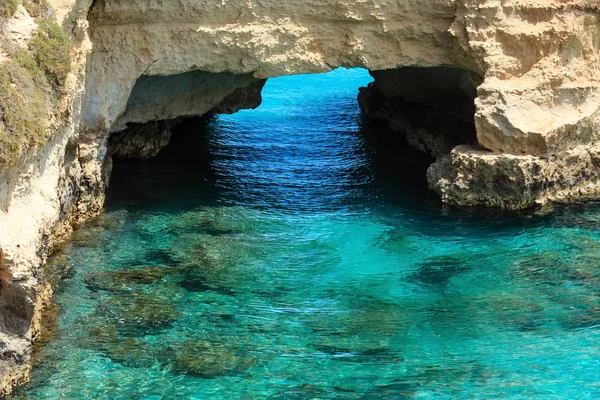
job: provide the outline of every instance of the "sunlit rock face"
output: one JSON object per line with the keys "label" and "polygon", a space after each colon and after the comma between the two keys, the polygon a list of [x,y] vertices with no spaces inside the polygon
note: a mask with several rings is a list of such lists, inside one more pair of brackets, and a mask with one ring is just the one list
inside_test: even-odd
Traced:
{"label": "sunlit rock face", "polygon": [[394,68],[400,65],[462,65],[469,62],[461,48],[453,45],[454,40],[448,30],[454,19],[457,5],[451,1],[434,1],[425,3],[372,1],[364,2],[326,2],[320,1],[290,2],[272,1],[258,2],[234,1],[214,2],[210,1],[146,2],[104,0],[96,1],[89,14],[90,30],[94,48],[88,67],[84,123],[87,129],[109,129],[124,111],[133,86],[141,75],[175,75],[191,71],[218,73],[248,74],[256,78],[266,78],[291,74],[325,72],[340,66],[369,68],[373,70]]}

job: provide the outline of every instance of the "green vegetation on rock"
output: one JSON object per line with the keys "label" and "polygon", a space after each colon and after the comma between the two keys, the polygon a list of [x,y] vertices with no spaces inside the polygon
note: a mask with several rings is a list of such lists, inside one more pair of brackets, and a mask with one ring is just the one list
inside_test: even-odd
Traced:
{"label": "green vegetation on rock", "polygon": [[50,7],[45,0],[23,0],[23,5],[29,14],[34,17],[40,17],[50,11]]}
{"label": "green vegetation on rock", "polygon": [[46,75],[54,90],[60,90],[64,85],[71,66],[71,53],[72,47],[69,38],[62,28],[56,22],[49,20],[43,20],[39,23],[37,35],[30,41],[30,48],[33,56]]}
{"label": "green vegetation on rock", "polygon": [[[46,139],[46,116],[50,103],[50,97],[48,92],[41,83],[45,78],[33,60],[25,54],[20,54],[19,56],[0,64],[0,116],[1,120],[0,127],[0,165],[11,165],[30,148],[43,144]],[[45,87],[49,86],[46,79]]]}
{"label": "green vegetation on rock", "polygon": [[0,0],[0,18],[9,18],[14,15],[19,4],[19,0]]}
{"label": "green vegetation on rock", "polygon": [[38,20],[38,29],[34,37],[30,40],[28,49],[19,49],[9,53],[8,59],[0,64],[0,166],[11,166],[28,150],[43,145],[49,136],[47,123],[61,95],[71,64],[71,45],[68,37],[59,25],[49,19]]}

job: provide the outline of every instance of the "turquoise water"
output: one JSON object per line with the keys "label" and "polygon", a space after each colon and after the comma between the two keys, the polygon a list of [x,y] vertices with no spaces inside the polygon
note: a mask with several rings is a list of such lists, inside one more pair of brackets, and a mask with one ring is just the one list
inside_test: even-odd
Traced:
{"label": "turquoise water", "polygon": [[338,70],[328,74],[271,79],[266,85],[261,108],[184,125],[169,147],[153,163],[116,163],[105,216],[76,233],[72,241],[51,259],[49,267],[65,274],[55,299],[62,310],[56,335],[39,351],[31,383],[15,397],[21,399],[321,399],[481,398],[564,399],[600,397],[600,260],[600,205],[560,207],[547,214],[498,212],[445,208],[427,189],[423,174],[429,160],[402,150],[402,144],[382,139],[386,129],[362,120],[356,102],[357,88],[371,81],[365,70]]}

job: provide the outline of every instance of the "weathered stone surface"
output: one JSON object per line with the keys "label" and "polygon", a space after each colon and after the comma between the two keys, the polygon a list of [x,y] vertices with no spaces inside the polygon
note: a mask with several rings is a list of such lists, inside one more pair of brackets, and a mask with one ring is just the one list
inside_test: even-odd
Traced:
{"label": "weathered stone surface", "polygon": [[7,27],[12,40],[18,44],[24,46],[31,39],[33,32],[37,29],[37,25],[32,17],[27,12],[23,5],[19,5],[14,15],[7,21]]}
{"label": "weathered stone surface", "polygon": [[519,209],[545,203],[549,201],[558,201],[569,202],[600,197],[600,146],[578,146],[558,155],[544,157],[528,155],[499,154],[467,146],[458,146],[448,155],[435,162],[428,170],[428,180],[430,185],[446,202],[463,205],[481,205],[514,209]]}
{"label": "weathered stone surface", "polygon": [[149,77],[143,76],[136,82],[124,113],[114,125],[119,126],[126,124],[126,128],[111,135],[108,144],[108,154],[114,158],[146,160],[155,157],[161,149],[168,145],[172,135],[172,128],[180,122],[182,117],[190,117],[208,114],[229,114],[245,109],[258,107],[262,101],[261,92],[266,80],[258,80],[248,75],[234,75],[229,73],[213,74],[196,71],[167,77]]}
{"label": "weathered stone surface", "polygon": [[[124,111],[112,125],[111,131],[121,130],[125,128],[127,123],[144,123],[150,121],[173,119],[180,117],[191,117],[203,115],[220,105],[226,98],[238,89],[242,89],[259,81],[250,74],[236,75],[227,72],[221,73],[210,73],[199,71],[192,71],[175,75],[165,76],[152,76],[142,75],[137,79],[129,97]],[[257,107],[260,103],[260,90],[258,90],[258,102],[253,102]],[[244,106],[241,103],[239,108],[233,108],[231,112],[237,111]]]}
{"label": "weathered stone surface", "polygon": [[[339,66],[369,68],[380,83],[378,89],[389,96],[403,92],[403,102],[391,102],[371,111],[374,116],[388,120],[397,129],[406,131],[410,143],[437,156],[447,153],[457,143],[472,143],[460,134],[455,139],[445,131],[438,134],[420,126],[429,119],[422,109],[409,108],[410,113],[423,116],[412,120],[399,112],[409,104],[426,104],[449,111],[449,115],[463,115],[469,109],[473,114],[478,145],[495,153],[524,154],[547,157],[577,145],[590,145],[597,142],[600,122],[599,96],[600,68],[599,57],[600,18],[598,8],[573,1],[544,0],[500,2],[485,0],[438,0],[422,2],[372,0],[361,2],[311,0],[301,3],[262,1],[214,3],[183,0],[176,3],[105,0],[96,2],[89,15],[94,51],[89,62],[83,124],[100,135],[119,126],[126,116],[130,94],[140,76],[166,76],[184,74],[229,74],[261,78],[297,73],[323,72]],[[442,67],[457,74],[442,74],[447,80],[432,78],[432,74],[421,75],[414,68],[383,72],[400,67]],[[461,100],[452,93],[444,105],[436,100],[452,92],[455,85],[466,95]],[[469,102],[475,94],[470,84],[477,87],[474,110]],[[450,119],[444,125],[450,127],[457,124]],[[406,70],[411,70],[411,79],[406,79]],[[482,82],[472,77],[485,77]]]}
{"label": "weathered stone surface", "polygon": [[402,65],[455,65],[456,51],[463,53],[460,48],[454,49],[448,30],[454,18],[455,4],[449,0],[437,0],[419,4],[406,1],[400,3],[375,0],[360,2],[311,0],[303,3],[273,1],[259,2],[249,1],[218,2],[186,0],[174,3],[160,2],[143,3],[106,0],[96,1],[89,17],[94,50],[88,68],[88,84],[84,123],[92,129],[109,129],[122,112],[135,82],[142,75],[174,75],[196,70],[214,73],[250,74],[257,79],[291,74],[324,72],[340,66],[387,69]]}
{"label": "weathered stone surface", "polygon": [[134,124],[126,129],[116,133],[111,136],[108,143],[109,155],[115,158],[145,160],[155,157],[161,149],[168,145],[172,135],[171,124],[167,121],[152,121],[144,124]]}
{"label": "weathered stone surface", "polygon": [[[0,397],[11,391],[13,387],[28,380],[32,342],[39,334],[44,309],[50,301],[52,290],[45,282],[42,267],[51,248],[71,234],[72,224],[89,218],[101,210],[103,199],[103,192],[90,193],[87,197],[83,196],[90,184],[103,174],[104,158],[97,140],[91,146],[77,139],[87,55],[91,46],[85,30],[73,39],[77,47],[73,54],[72,70],[65,85],[65,93],[49,123],[53,136],[43,147],[28,152],[12,167],[0,170],[0,280]],[[31,19],[27,19],[28,23],[17,37],[11,34],[11,39],[24,45],[33,31],[29,31]],[[22,12],[17,18],[23,18]]]}

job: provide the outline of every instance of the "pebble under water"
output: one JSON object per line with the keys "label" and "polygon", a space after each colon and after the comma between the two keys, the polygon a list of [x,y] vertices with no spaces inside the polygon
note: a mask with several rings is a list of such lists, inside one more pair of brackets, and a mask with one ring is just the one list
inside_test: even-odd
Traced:
{"label": "pebble under water", "polygon": [[61,310],[50,338],[37,353],[31,382],[13,397],[19,399],[311,399],[494,398],[551,399],[598,398],[600,394],[600,204],[558,207],[546,214],[445,208],[425,186],[427,160],[383,139],[386,129],[362,120],[356,101],[357,89],[372,80],[364,70],[338,70],[322,75],[284,77],[270,80],[263,91],[263,105],[257,109],[187,124],[155,161],[144,163],[116,163],[105,216],[76,232],[72,240],[49,260],[48,271],[61,271],[62,279],[55,300]]}

